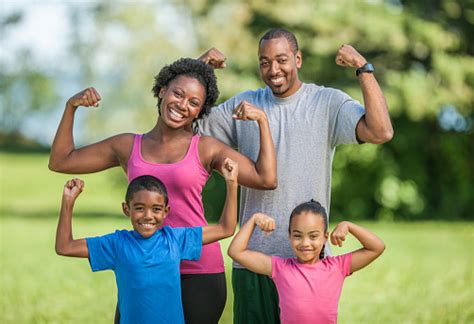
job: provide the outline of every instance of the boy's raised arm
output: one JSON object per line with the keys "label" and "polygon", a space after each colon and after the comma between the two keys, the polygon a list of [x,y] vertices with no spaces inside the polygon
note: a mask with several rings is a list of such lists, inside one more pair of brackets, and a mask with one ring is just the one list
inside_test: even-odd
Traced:
{"label": "boy's raised arm", "polygon": [[374,234],[368,230],[358,225],[347,221],[343,221],[337,225],[331,234],[331,242],[335,245],[341,246],[346,237],[347,233],[351,233],[363,246],[362,248],[353,252],[350,273],[355,272],[365,267],[382,254],[385,248],[384,242]]}
{"label": "boy's raised arm", "polygon": [[84,187],[84,182],[79,179],[73,179],[66,182],[63,193],[61,207],[60,215],[57,227],[55,249],[57,254],[65,256],[87,258],[89,257],[88,247],[85,239],[80,239],[74,240],[72,233],[72,214],[75,201],[82,191]]}
{"label": "boy's raised arm", "polygon": [[248,249],[248,243],[255,227],[259,226],[261,230],[270,233],[275,229],[275,223],[273,218],[261,213],[257,213],[252,216],[241,228],[231,243],[227,254],[234,260],[249,270],[261,274],[271,276],[272,272],[272,264],[271,257],[263,253],[251,250]]}
{"label": "boy's raised arm", "polygon": [[224,207],[218,224],[214,225],[210,225],[203,227],[202,239],[202,243],[205,244],[211,243],[221,239],[229,237],[233,235],[235,231],[237,220],[237,194],[238,184],[237,180],[238,174],[238,164],[229,158],[226,158],[221,169],[221,172],[225,179],[226,183],[226,197]]}

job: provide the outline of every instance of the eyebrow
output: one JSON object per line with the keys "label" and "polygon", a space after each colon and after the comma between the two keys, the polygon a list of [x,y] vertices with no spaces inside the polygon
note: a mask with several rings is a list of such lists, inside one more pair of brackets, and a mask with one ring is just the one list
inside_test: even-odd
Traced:
{"label": "eyebrow", "polygon": [[[318,234],[322,231],[316,230],[308,232],[308,234],[316,234],[316,233]],[[304,232],[297,230],[292,230],[292,233],[296,233],[300,234]]]}
{"label": "eyebrow", "polygon": [[[290,56],[284,53],[279,53],[281,54],[277,54],[276,57],[277,58],[286,57]],[[260,60],[265,59],[270,59],[266,56],[261,55],[260,57],[259,55],[259,58]]]}

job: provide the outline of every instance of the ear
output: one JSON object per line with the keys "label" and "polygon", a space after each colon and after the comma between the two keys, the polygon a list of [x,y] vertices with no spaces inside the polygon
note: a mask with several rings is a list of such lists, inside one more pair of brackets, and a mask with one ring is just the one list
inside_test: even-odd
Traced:
{"label": "ear", "polygon": [[301,50],[298,50],[295,56],[296,64],[297,68],[300,69],[302,65],[302,54]]}
{"label": "ear", "polygon": [[129,207],[128,206],[126,202],[123,202],[122,204],[122,208],[123,212],[126,216],[130,217]]}
{"label": "ear", "polygon": [[170,205],[167,205],[164,210],[164,218],[165,218],[167,217],[169,212],[171,208],[170,209]]}
{"label": "ear", "polygon": [[328,241],[329,233],[330,232],[326,232],[324,236],[325,238],[325,243]]}
{"label": "ear", "polygon": [[160,90],[158,95],[159,99],[162,99],[167,89],[166,87],[162,87]]}

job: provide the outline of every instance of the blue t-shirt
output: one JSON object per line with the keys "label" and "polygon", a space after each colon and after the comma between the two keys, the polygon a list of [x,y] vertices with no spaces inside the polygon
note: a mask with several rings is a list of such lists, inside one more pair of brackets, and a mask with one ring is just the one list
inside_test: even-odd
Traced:
{"label": "blue t-shirt", "polygon": [[148,238],[143,238],[138,232],[124,230],[98,237],[86,239],[89,251],[89,259],[92,271],[113,270],[115,274],[118,291],[118,300],[121,317],[121,323],[184,323],[184,318],[181,298],[180,275],[180,260],[199,260],[202,247],[202,227],[184,228],[172,228],[167,225]]}

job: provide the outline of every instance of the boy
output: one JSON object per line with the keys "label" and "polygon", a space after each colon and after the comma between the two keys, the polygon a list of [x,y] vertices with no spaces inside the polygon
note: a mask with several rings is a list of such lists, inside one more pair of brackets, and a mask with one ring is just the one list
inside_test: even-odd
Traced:
{"label": "boy", "polygon": [[179,265],[181,260],[199,260],[202,244],[207,244],[234,235],[237,218],[237,184],[238,166],[233,160],[226,159],[222,170],[226,183],[227,193],[224,207],[219,224],[202,227],[182,228],[161,227],[170,209],[166,189],[160,180],[152,176],[142,176],[135,179],[128,186],[126,200],[122,205],[124,214],[130,217],[133,228],[132,231],[123,230],[95,238],[73,239],[71,222],[74,202],[84,188],[84,182],[79,179],[68,180],[64,188],[60,215],[56,237],[56,251],[59,255],[88,258],[93,271],[97,271],[109,269],[114,271],[118,289],[119,308],[121,313],[121,323],[184,323],[181,295]]}

